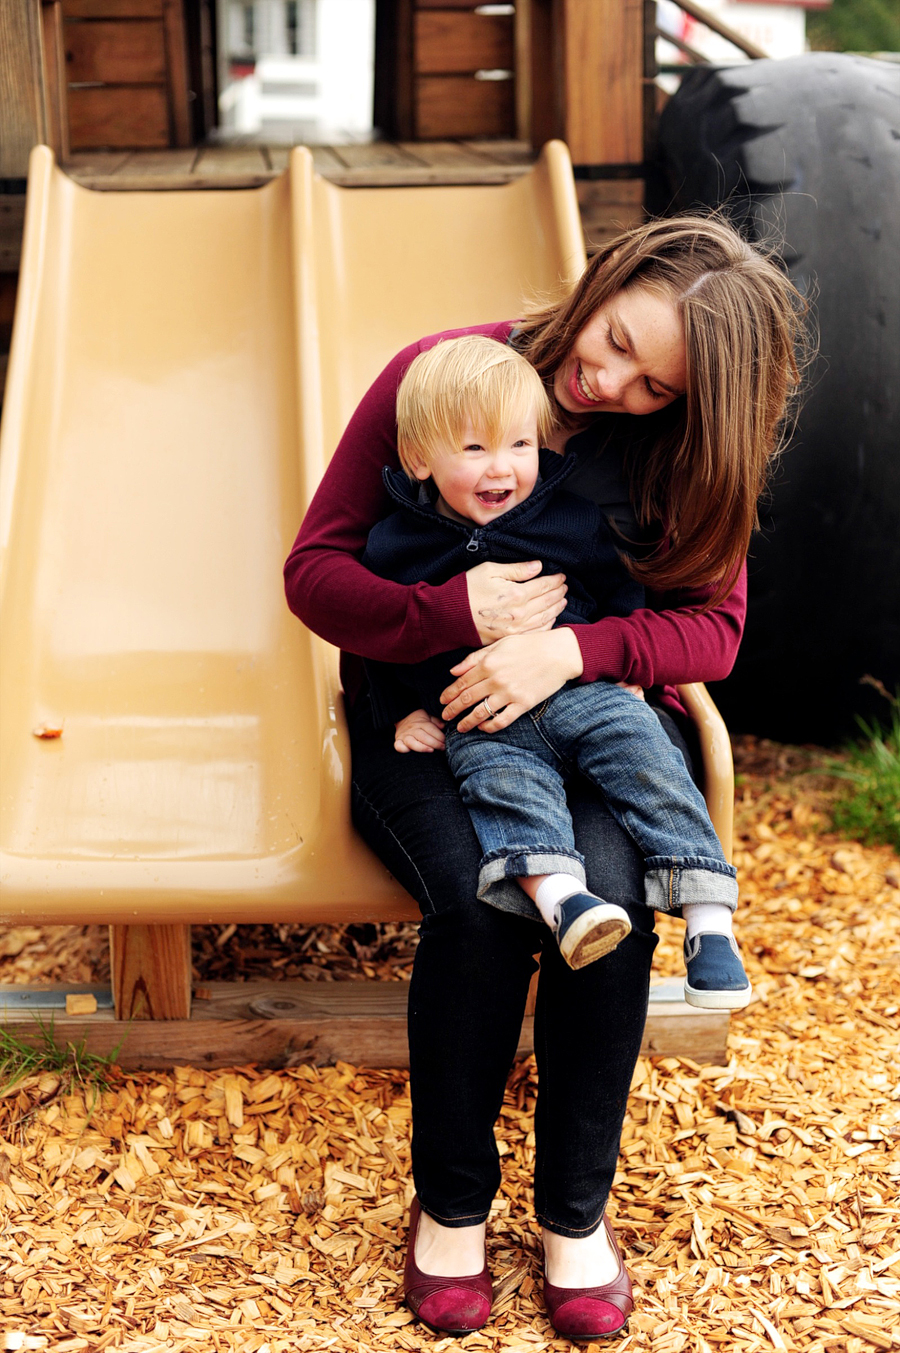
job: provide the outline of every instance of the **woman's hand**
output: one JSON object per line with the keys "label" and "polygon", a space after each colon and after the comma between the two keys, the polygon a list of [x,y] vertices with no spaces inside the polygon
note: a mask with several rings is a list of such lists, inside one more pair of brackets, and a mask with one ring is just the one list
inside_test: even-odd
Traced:
{"label": "woman's hand", "polygon": [[538,576],[542,565],[539,561],[506,564],[484,563],[469,570],[466,575],[469,602],[474,622],[483,643],[489,644],[505,636],[551,630],[556,619],[565,608],[567,587],[564,574]]}
{"label": "woman's hand", "polygon": [[458,726],[458,731],[466,732],[476,727],[492,733],[508,726],[520,716],[560,689],[567,681],[582,675],[583,663],[579,645],[573,629],[562,627],[551,631],[509,636],[471,654],[451,670],[457,679],[442,692],[443,718],[448,721],[470,709]]}

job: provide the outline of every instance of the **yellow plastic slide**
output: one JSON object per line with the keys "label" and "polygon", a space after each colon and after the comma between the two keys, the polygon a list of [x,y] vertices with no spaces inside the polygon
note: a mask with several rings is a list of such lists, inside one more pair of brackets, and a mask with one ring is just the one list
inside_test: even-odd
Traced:
{"label": "yellow plastic slide", "polygon": [[281,566],[326,461],[360,395],[394,351],[427,331],[516,315],[526,297],[555,293],[584,267],[583,242],[566,148],[551,142],[533,171],[510,186],[341,189],[315,176],[308,150],[294,150],[288,173],[260,190],[93,193],[63,175],[45,146],[33,152],[18,306],[0,444],[0,915],[5,920],[130,923],[390,920],[417,914],[410,900],[355,836],[349,824],[348,753],[333,650],[303,629],[283,603]]}

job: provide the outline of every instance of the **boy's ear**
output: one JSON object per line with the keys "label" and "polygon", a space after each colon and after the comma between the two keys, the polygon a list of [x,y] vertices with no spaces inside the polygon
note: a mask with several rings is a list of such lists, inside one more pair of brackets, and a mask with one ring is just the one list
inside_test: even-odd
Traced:
{"label": "boy's ear", "polygon": [[420,464],[414,468],[413,473],[416,479],[420,481],[425,481],[431,478],[431,472],[429,467],[423,464]]}

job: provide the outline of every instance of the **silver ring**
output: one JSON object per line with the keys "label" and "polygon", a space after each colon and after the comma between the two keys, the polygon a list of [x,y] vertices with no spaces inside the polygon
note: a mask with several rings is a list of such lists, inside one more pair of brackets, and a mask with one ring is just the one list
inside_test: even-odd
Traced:
{"label": "silver ring", "polygon": [[488,714],[490,718],[496,717],[486,697],[481,701]]}

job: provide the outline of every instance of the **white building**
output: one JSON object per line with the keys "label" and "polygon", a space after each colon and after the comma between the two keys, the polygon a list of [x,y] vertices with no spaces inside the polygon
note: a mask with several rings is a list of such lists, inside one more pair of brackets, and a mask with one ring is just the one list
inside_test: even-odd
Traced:
{"label": "white building", "polygon": [[241,133],[271,141],[328,141],[368,133],[372,128],[374,57],[374,0],[219,0],[220,96],[220,125],[226,136]]}

